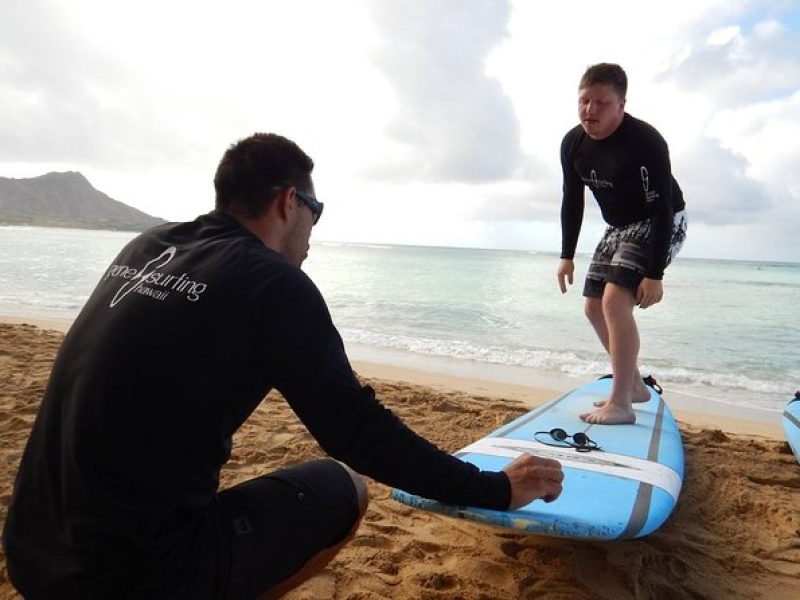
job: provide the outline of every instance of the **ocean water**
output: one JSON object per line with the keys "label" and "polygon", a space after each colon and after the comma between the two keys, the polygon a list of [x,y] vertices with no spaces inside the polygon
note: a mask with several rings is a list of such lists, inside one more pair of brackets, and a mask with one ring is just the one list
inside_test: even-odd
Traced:
{"label": "ocean water", "polygon": [[[479,368],[514,367],[552,373],[579,381],[610,372],[610,363],[583,314],[582,281],[589,258],[577,257],[575,286],[562,296],[555,275],[557,254],[511,251],[325,243],[314,243],[304,268],[324,294],[345,343],[422,358],[447,358],[469,377]],[[707,260],[678,257],[666,273],[664,302],[636,313],[642,339],[640,362],[642,373],[653,373],[668,391],[690,399],[780,412],[800,384],[800,264]],[[0,314],[74,318],[113,257],[135,233],[22,227],[0,227]]]}

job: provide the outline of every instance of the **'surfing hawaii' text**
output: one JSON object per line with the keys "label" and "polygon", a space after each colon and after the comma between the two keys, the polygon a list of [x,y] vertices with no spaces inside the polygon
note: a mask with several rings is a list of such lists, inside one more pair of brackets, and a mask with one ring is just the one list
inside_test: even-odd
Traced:
{"label": "'surfing hawaii' text", "polygon": [[110,304],[113,309],[124,297],[133,292],[163,301],[172,293],[184,294],[188,301],[195,302],[199,300],[202,294],[207,288],[207,284],[194,280],[188,273],[174,274],[157,270],[168,264],[174,258],[177,248],[171,246],[149,261],[140,269],[133,266],[122,264],[113,264],[107,269],[104,279],[119,278],[126,280],[116,293]]}

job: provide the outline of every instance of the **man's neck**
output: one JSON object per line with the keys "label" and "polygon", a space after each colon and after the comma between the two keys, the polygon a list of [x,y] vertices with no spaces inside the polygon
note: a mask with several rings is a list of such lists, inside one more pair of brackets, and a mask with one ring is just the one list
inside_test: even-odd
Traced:
{"label": "man's neck", "polygon": [[253,234],[256,237],[267,247],[281,254],[281,239],[280,231],[266,215],[262,215],[258,217],[250,217],[239,211],[225,212],[234,219],[243,227]]}

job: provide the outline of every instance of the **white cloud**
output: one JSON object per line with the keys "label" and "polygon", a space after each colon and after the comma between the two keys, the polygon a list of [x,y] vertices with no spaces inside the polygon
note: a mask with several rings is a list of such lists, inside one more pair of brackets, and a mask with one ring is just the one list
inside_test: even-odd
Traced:
{"label": "white cloud", "polygon": [[398,109],[386,130],[389,138],[395,142],[395,148],[382,157],[384,164],[370,171],[374,177],[432,181],[479,182],[513,178],[525,165],[520,149],[517,117],[511,102],[498,81],[486,75],[486,62],[489,54],[507,35],[506,29],[510,8],[507,2],[496,0],[429,0],[425,2],[398,2],[383,0],[372,3],[377,22],[383,36],[381,47],[374,53],[374,60],[391,83],[398,96]]}
{"label": "white cloud", "polygon": [[714,30],[709,35],[707,39],[707,46],[727,46],[736,40],[740,35],[740,28],[737,26],[730,26]]}
{"label": "white cloud", "polygon": [[685,195],[692,221],[707,224],[751,223],[759,219],[765,209],[769,209],[771,201],[762,184],[748,176],[748,163],[745,158],[721,147],[717,141],[710,138],[699,138],[691,149],[684,151],[678,160],[673,162],[673,170],[681,174],[680,184]]}
{"label": "white cloud", "polygon": [[747,32],[737,25],[722,27],[711,32],[705,43],[694,43],[680,63],[665,73],[664,77],[672,79],[687,89],[700,89],[714,99],[715,105],[720,108],[735,106],[787,94],[800,87],[800,36],[797,31],[788,30],[773,19],[766,19],[755,24],[751,31]]}
{"label": "white cloud", "polygon": [[[629,74],[628,111],[656,126],[669,142],[675,173],[685,191],[693,226],[684,254],[739,255],[747,231],[764,251],[800,260],[796,233],[774,244],[768,231],[786,234],[800,222],[800,186],[796,166],[800,160],[800,20],[797,3],[756,0],[698,0],[691,2],[653,3],[625,0],[602,6],[587,0],[545,4],[523,0],[294,0],[251,0],[112,3],[98,0],[8,2],[0,26],[0,176],[31,176],[55,169],[82,171],[97,188],[128,204],[168,219],[186,219],[211,208],[213,170],[227,145],[254,131],[276,131],[296,140],[315,160],[317,190],[330,206],[315,234],[319,239],[529,248],[558,251],[561,174],[557,150],[564,133],[576,124],[576,84],[586,65],[601,61],[620,62]],[[582,251],[589,251],[601,226],[587,193],[587,219],[581,237]]]}

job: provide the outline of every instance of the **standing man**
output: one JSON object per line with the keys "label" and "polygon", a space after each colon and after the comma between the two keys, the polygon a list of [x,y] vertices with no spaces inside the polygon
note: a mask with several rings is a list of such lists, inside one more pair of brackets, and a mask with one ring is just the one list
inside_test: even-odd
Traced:
{"label": "standing man", "polygon": [[580,124],[566,134],[561,144],[561,160],[563,173],[562,228],[562,252],[557,275],[562,294],[573,283],[574,257],[583,218],[585,186],[591,189],[608,226],[596,249],[587,273],[583,294],[586,298],[585,313],[611,359],[613,382],[611,397],[597,404],[598,410],[580,415],[585,422],[602,424],[633,423],[636,418],[631,403],[647,401],[649,394],[637,366],[640,343],[638,330],[633,314],[634,307],[646,308],[660,302],[663,296],[662,278],[666,267],[677,253],[685,240],[687,224],[683,194],[672,174],[667,144],[654,127],[624,112],[628,79],[620,65],[601,63],[588,68],[580,80],[578,101]]}
{"label": "standing man", "polygon": [[[320,571],[354,534],[367,507],[366,487],[358,472],[390,485],[441,501],[503,510],[516,508],[540,498],[550,502],[560,494],[563,476],[559,462],[523,455],[501,472],[484,472],[444,452],[410,430],[355,378],[321,293],[300,268],[308,253],[310,232],[322,213],[311,176],[313,161],[292,141],[274,134],[256,134],[228,148],[215,175],[216,210],[191,222],[166,224],[138,236],[125,247],[105,273],[63,341],[21,462],[3,536],[10,579],[27,600],[73,598],[238,598],[277,597]],[[330,458],[294,465],[219,491],[219,471],[230,457],[232,436],[272,387],[278,389]]]}

